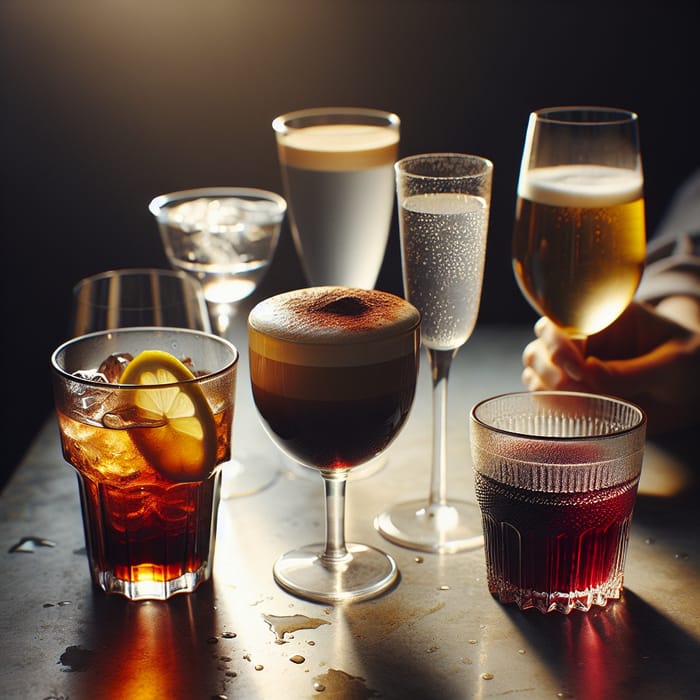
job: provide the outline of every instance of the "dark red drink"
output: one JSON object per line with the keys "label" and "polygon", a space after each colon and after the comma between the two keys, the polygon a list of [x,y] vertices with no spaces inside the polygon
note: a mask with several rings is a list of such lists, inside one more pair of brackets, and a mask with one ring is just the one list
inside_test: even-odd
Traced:
{"label": "dark red drink", "polygon": [[489,588],[504,603],[516,602],[522,607],[547,607],[576,604],[571,598],[580,597],[585,608],[598,602],[598,598],[619,598],[630,526],[637,487],[637,479],[610,488],[584,493],[545,493],[507,486],[477,473],[475,477],[477,498],[482,511],[484,530],[488,549],[487,566]]}

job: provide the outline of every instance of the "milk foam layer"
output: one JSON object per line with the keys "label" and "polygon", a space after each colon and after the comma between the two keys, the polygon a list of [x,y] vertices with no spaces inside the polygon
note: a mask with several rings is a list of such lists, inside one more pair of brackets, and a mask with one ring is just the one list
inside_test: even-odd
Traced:
{"label": "milk foam layer", "polygon": [[326,124],[293,129],[283,134],[277,133],[278,150],[280,161],[287,166],[313,170],[352,170],[391,165],[396,160],[399,138],[398,128],[372,125],[354,124]]}
{"label": "milk foam layer", "polygon": [[294,364],[334,366],[382,362],[412,352],[419,339],[417,331],[420,323],[420,315],[416,308],[400,297],[385,292],[342,287],[314,287],[284,293],[261,301],[249,315],[250,350],[271,359]]}

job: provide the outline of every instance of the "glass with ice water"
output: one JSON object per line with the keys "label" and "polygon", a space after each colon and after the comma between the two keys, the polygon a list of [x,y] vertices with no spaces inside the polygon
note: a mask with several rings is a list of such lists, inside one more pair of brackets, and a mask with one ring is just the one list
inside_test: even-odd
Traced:
{"label": "glass with ice water", "polygon": [[192,275],[201,283],[215,330],[219,335],[225,335],[235,313],[237,304],[252,293],[267,271],[277,246],[281,226],[287,207],[286,202],[281,196],[265,190],[250,188],[219,187],[193,189],[161,195],[151,201],[149,209],[157,221],[165,251],[171,265]]}

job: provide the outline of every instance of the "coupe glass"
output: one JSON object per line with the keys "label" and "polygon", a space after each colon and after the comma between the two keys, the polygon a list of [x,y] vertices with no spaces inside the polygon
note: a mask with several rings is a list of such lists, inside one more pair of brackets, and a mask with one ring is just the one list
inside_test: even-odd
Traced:
{"label": "coupe glass", "polygon": [[600,331],[617,319],[631,301],[642,275],[645,256],[645,222],[642,169],[639,143],[637,115],[628,111],[603,107],[557,107],[533,112],[529,118],[518,185],[512,252],[514,274],[525,297],[539,314],[546,316],[584,346],[586,337]]}
{"label": "coupe glass", "polygon": [[239,302],[253,293],[269,267],[278,243],[281,225],[286,211],[286,201],[276,193],[250,188],[217,187],[187,190],[158,196],[151,201],[148,208],[157,221],[165,252],[171,265],[191,275],[199,281],[209,308],[214,330],[219,335],[226,336]]}
{"label": "coupe glass", "polygon": [[292,235],[308,283],[312,285],[340,285],[370,289],[374,287],[384,258],[394,204],[393,165],[398,155],[400,119],[395,114],[374,109],[329,107],[300,110],[277,117],[273,122],[286,198],[289,203]]}
{"label": "coupe glass", "polygon": [[[215,187],[194,189],[161,195],[151,201],[149,209],[157,221],[165,252],[172,266],[189,274],[201,284],[215,333],[226,338],[239,303],[253,292],[269,267],[278,243],[281,225],[287,208],[286,201],[276,193],[254,188]],[[271,485],[279,475],[279,469],[261,459],[254,464],[233,460],[222,473],[222,499],[257,493]]]}
{"label": "coupe glass", "polygon": [[397,544],[422,551],[450,553],[480,547],[483,543],[480,515],[476,504],[447,499],[446,417],[448,376],[452,360],[471,335],[477,319],[483,279],[493,166],[489,160],[478,156],[453,153],[437,153],[412,156],[395,163],[404,283],[407,298],[421,312],[421,339],[427,353],[433,383],[433,447],[430,492],[427,501],[414,501],[395,505],[375,518],[375,526],[385,538]]}
{"label": "coupe glass", "polygon": [[326,541],[283,554],[274,565],[274,578],[282,588],[306,599],[323,602],[369,599],[390,587],[397,578],[397,567],[391,556],[364,544],[346,543],[344,519],[346,481],[350,470],[381,453],[395,438],[406,419],[414,397],[418,367],[420,324],[419,312],[405,300],[384,292],[336,287],[321,287],[293,291],[272,297],[255,306],[249,316],[250,370],[253,396],[265,428],[278,447],[299,462],[319,471],[325,484]]}

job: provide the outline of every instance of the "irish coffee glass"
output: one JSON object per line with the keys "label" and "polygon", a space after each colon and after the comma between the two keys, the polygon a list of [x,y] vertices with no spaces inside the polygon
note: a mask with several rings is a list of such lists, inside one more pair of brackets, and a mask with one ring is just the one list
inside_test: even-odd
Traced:
{"label": "irish coffee glass", "polygon": [[312,544],[282,555],[273,566],[274,578],[283,589],[312,601],[335,602],[372,598],[390,587],[397,578],[397,565],[389,555],[366,545],[345,542],[345,487],[350,470],[381,454],[397,435],[406,419],[414,397],[418,367],[420,322],[418,311],[405,300],[384,292],[337,287],[320,287],[288,292],[260,302],[251,312],[248,320],[251,385],[254,399],[265,428],[278,447],[296,461],[319,471],[324,481],[326,521],[325,543]]}

